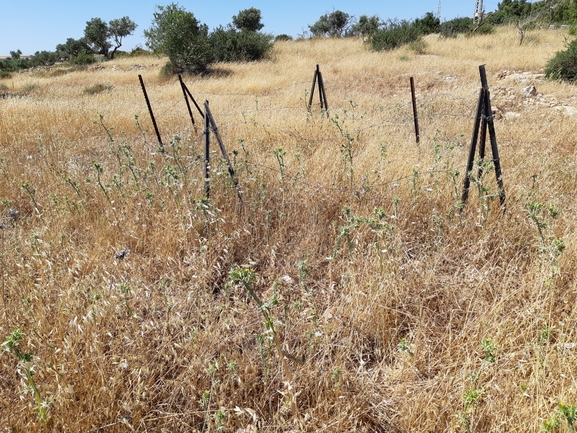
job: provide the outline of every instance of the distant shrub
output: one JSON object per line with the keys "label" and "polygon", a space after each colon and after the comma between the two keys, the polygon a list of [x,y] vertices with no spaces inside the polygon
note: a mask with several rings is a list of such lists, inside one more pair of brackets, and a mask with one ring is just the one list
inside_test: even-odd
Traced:
{"label": "distant shrub", "polygon": [[8,79],[12,78],[12,74],[9,72],[8,71],[0,70],[0,79]]}
{"label": "distant shrub", "polygon": [[22,86],[22,91],[25,93],[29,93],[35,90],[39,87],[38,84],[30,82],[31,83],[27,83]]}
{"label": "distant shrub", "polygon": [[495,32],[495,27],[491,24],[487,22],[486,22],[482,24],[482,25],[475,29],[476,28],[472,29],[475,30],[470,34],[473,35],[482,35],[491,34]]}
{"label": "distant shrub", "polygon": [[552,79],[556,79],[573,83],[577,83],[577,38],[569,44],[566,50],[557,52],[555,56],[548,61],[545,70],[546,77]]}
{"label": "distant shrub", "polygon": [[72,63],[76,65],[86,65],[91,64],[96,62],[96,58],[92,55],[86,54],[81,54],[71,60],[71,64]]}
{"label": "distant shrub", "polygon": [[465,34],[470,33],[474,26],[471,18],[462,17],[460,18],[455,18],[449,21],[446,21],[440,24],[440,36],[447,38],[456,38],[460,34]]}
{"label": "distant shrub", "polygon": [[130,53],[130,57],[149,56],[153,54],[149,51],[140,47],[135,47]]}
{"label": "distant shrub", "polygon": [[249,31],[239,31],[233,28],[227,28],[219,27],[212,32],[209,38],[212,49],[213,62],[255,61],[263,59],[273,46],[273,39],[272,35],[259,32]]}
{"label": "distant shrub", "polygon": [[86,87],[82,92],[86,95],[93,95],[101,93],[105,91],[110,91],[113,89],[113,85],[107,84],[99,83],[92,86]]}
{"label": "distant shrub", "polygon": [[421,34],[418,28],[407,21],[405,20],[399,22],[393,21],[386,24],[385,28],[377,31],[369,37],[369,42],[373,50],[377,51],[388,50],[392,50],[414,42],[421,38]]}
{"label": "distant shrub", "polygon": [[428,46],[426,42],[426,41],[421,38],[420,38],[415,41],[414,41],[409,44],[409,48],[417,54],[425,54],[426,50]]}
{"label": "distant shrub", "polygon": [[275,42],[280,41],[292,41],[293,39],[293,37],[289,35],[285,34],[280,34],[282,35],[277,35],[274,40]]}
{"label": "distant shrub", "polygon": [[66,69],[58,68],[56,69],[51,69],[48,74],[49,77],[57,77],[65,75],[69,73],[70,71]]}

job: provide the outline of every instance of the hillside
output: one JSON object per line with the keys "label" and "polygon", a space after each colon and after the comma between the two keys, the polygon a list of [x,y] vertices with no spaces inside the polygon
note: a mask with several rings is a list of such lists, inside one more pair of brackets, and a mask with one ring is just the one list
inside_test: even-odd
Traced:
{"label": "hillside", "polygon": [[[203,124],[197,111],[192,125],[178,80],[158,75],[165,60],[155,57],[124,58],[83,68],[57,67],[24,72],[0,82],[0,131],[1,299],[0,428],[17,432],[51,431],[398,432],[536,432],[560,422],[560,431],[569,431],[562,411],[576,410],[577,322],[576,148],[577,96],[574,86],[543,80],[544,63],[565,46],[566,29],[528,31],[522,46],[515,28],[499,28],[495,34],[446,40],[430,34],[417,52],[408,48],[386,53],[373,53],[357,39],[278,42],[270,59],[259,63],[215,65],[207,76],[182,78],[200,106],[207,99],[241,188],[236,190],[213,133],[209,198],[205,197],[203,174]],[[506,212],[500,205],[489,145],[481,173],[475,166],[468,203],[460,203],[480,84],[479,65],[486,64],[506,199]],[[312,107],[307,107],[315,65],[322,71],[329,111],[320,110],[316,88]],[[144,80],[164,145],[159,146],[137,75]],[[416,144],[409,81],[414,77],[421,139]]]}

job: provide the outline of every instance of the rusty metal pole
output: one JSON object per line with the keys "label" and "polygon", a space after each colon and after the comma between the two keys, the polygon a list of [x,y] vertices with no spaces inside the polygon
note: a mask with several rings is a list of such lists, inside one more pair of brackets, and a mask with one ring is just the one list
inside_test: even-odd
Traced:
{"label": "rusty metal pole", "polygon": [[212,130],[214,133],[222,155],[226,162],[228,167],[228,171],[234,185],[237,190],[237,194],[244,210],[244,202],[241,189],[233,167],[222,140],[219,133],[216,123],[208,105],[206,107],[207,110],[205,115],[208,117],[208,121]]}
{"label": "rusty metal pole", "polygon": [[479,68],[481,78],[482,86],[484,90],[484,110],[488,128],[495,171],[496,179],[498,185],[500,202],[500,203],[504,213],[506,210],[505,200],[506,200],[499,154],[494,125],[494,117],[493,117],[490,99],[490,94],[484,65],[480,65]]}
{"label": "rusty metal pole", "polygon": [[164,147],[154,115],[147,93],[144,82],[141,75],[138,75],[139,79],[144,95],[148,108],[152,121],[157,137],[159,145],[161,150],[164,151]]}
{"label": "rusty metal pole", "polygon": [[309,110],[312,106],[313,97],[314,93],[315,87],[317,80],[319,69],[319,65],[317,65],[315,72],[313,77],[312,86],[309,98],[308,106]]}
{"label": "rusty metal pole", "polygon": [[411,91],[412,103],[414,119],[414,123],[416,139],[416,140],[417,145],[420,141],[420,136],[418,120],[418,116],[417,109],[415,92],[414,79],[413,77],[410,77],[410,83]]}
{"label": "rusty metal pole", "polygon": [[210,137],[209,106],[209,102],[205,100],[204,106],[205,110],[204,121],[204,172],[203,170],[204,178],[204,185],[205,195],[207,199],[210,197]]}
{"label": "rusty metal pole", "polygon": [[187,107],[193,126],[196,132],[196,126],[194,118],[192,112],[189,100],[188,101],[188,96],[186,92],[184,83],[182,79],[182,77],[179,73],[178,77]]}
{"label": "rusty metal pole", "polygon": [[473,169],[476,150],[476,146],[478,138],[480,125],[481,121],[481,117],[483,112],[484,96],[485,89],[481,88],[480,90],[479,97],[475,119],[473,133],[471,141],[467,165],[465,175],[461,203],[464,206],[468,199],[470,184],[470,175]]}
{"label": "rusty metal pole", "polygon": [[322,77],[322,74],[319,69],[318,75],[319,85],[319,92],[321,95],[321,109],[324,108],[326,112],[329,108],[324,84],[324,81]]}

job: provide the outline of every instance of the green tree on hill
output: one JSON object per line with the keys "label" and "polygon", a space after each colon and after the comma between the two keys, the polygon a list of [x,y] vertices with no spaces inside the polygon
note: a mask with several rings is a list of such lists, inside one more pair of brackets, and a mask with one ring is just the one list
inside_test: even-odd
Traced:
{"label": "green tree on hill", "polygon": [[340,37],[344,35],[350,23],[352,17],[348,14],[339,10],[336,10],[329,14],[322,15],[316,23],[308,26],[314,37]]}
{"label": "green tree on hill", "polygon": [[[122,45],[122,39],[127,36],[133,34],[137,26],[129,17],[126,16],[119,19],[112,20],[108,23],[99,18],[93,18],[87,22],[84,32],[84,38],[95,54],[101,54],[110,59],[114,58],[116,52]],[[110,50],[113,46],[110,40],[114,41],[114,47],[111,53]]]}
{"label": "green tree on hill", "polygon": [[233,16],[233,23],[237,29],[244,31],[256,32],[261,30],[265,26],[261,21],[261,11],[253,7],[243,10],[239,11],[238,15]]}
{"label": "green tree on hill", "polygon": [[146,44],[154,53],[166,55],[170,61],[164,72],[181,73],[179,72],[200,73],[206,70],[211,60],[212,52],[208,37],[208,27],[195,18],[193,14],[180,7],[178,4],[173,3],[167,6],[157,6],[153,16],[152,26],[143,32],[146,38]]}

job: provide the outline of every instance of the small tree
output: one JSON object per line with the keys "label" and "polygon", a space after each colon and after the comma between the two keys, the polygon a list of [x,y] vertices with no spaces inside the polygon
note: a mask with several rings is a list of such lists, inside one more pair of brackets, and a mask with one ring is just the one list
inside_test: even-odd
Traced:
{"label": "small tree", "polygon": [[254,32],[259,31],[265,26],[261,21],[261,10],[254,8],[250,8],[243,10],[239,11],[238,15],[233,16],[233,23],[236,28],[243,31],[249,31]]}
{"label": "small tree", "polygon": [[566,50],[557,52],[555,56],[547,63],[545,70],[546,77],[552,79],[557,79],[569,82],[570,83],[577,84],[577,38],[569,44]]}
{"label": "small tree", "polygon": [[320,17],[318,21],[314,24],[309,26],[311,33],[316,37],[330,36],[331,37],[340,37],[344,35],[351,19],[350,15],[339,10],[336,10],[329,14],[326,14]]}
{"label": "small tree", "polygon": [[113,59],[117,50],[122,46],[122,39],[127,36],[133,34],[137,26],[128,16],[124,16],[123,18],[111,20],[108,25],[109,29],[109,37],[113,39],[114,43],[114,47],[112,52],[110,54],[110,58]]}
{"label": "small tree", "polygon": [[173,3],[167,6],[156,6],[156,11],[150,28],[144,31],[147,46],[155,53],[165,55],[170,59],[165,72],[181,73],[179,72],[200,73],[206,70],[211,60],[211,49],[208,37],[208,27],[197,20],[192,13]]}
{"label": "small tree", "polygon": [[369,16],[365,15],[361,15],[358,20],[357,23],[352,26],[349,34],[352,36],[361,36],[366,37],[376,33],[381,25],[381,21],[378,15]]}
{"label": "small tree", "polygon": [[369,41],[373,50],[378,51],[395,49],[419,40],[421,38],[421,34],[418,28],[412,23],[403,19],[402,21],[390,21],[381,29],[372,35],[370,37]]}
{"label": "small tree", "polygon": [[15,51],[10,51],[10,57],[12,60],[16,60],[20,59],[21,55],[22,55],[22,51],[19,49]]}
{"label": "small tree", "polygon": [[426,35],[439,32],[440,30],[440,19],[434,16],[433,12],[427,12],[425,16],[419,19],[415,19],[413,25],[418,29],[421,34]]}
{"label": "small tree", "polygon": [[57,44],[56,50],[61,58],[67,60],[72,59],[81,55],[87,55],[92,54],[92,50],[85,39],[83,38],[77,40],[72,38],[68,38],[65,44]]}
{"label": "small tree", "polygon": [[103,55],[107,57],[111,45],[109,41],[108,42],[109,32],[108,24],[99,18],[93,18],[87,22],[84,31],[84,37],[94,53]]}

